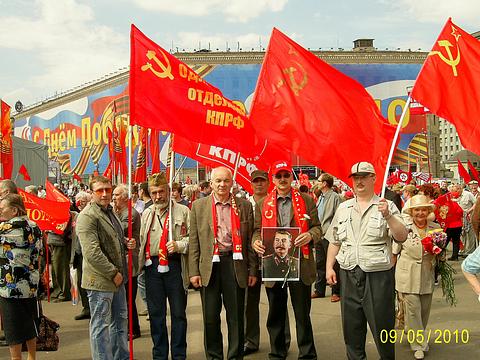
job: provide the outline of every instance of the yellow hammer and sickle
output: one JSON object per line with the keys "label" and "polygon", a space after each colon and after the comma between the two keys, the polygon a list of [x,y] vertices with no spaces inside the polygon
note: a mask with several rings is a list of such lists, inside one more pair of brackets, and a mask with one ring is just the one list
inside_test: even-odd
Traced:
{"label": "yellow hammer and sickle", "polygon": [[450,47],[454,47],[453,46],[448,40],[440,40],[439,42],[438,40],[438,45],[445,48],[448,58],[447,58],[439,51],[431,51],[428,56],[434,55],[438,55],[441,60],[447,64],[452,67],[453,74],[456,78],[458,74],[456,67],[459,64],[460,60],[460,53],[459,48],[457,42],[457,55],[455,59],[453,57]]}
{"label": "yellow hammer and sickle", "polygon": [[166,65],[157,58],[156,51],[148,50],[146,56],[149,60],[153,60],[158,66],[161,70],[161,71],[154,69],[154,66],[149,62],[148,62],[140,68],[143,71],[151,70],[157,77],[162,78],[168,78],[173,81],[174,77],[171,71],[172,70],[171,65],[167,57],[164,52],[160,50],[164,58]]}
{"label": "yellow hammer and sickle", "polygon": [[[288,85],[295,95],[299,97],[299,92],[307,85],[308,81],[307,74],[301,64],[297,62],[293,62],[297,65],[297,67],[291,66],[283,70],[284,74],[288,75]],[[294,75],[299,69],[302,76],[302,80],[298,84]],[[285,84],[285,80],[280,80],[277,86],[278,88]]]}
{"label": "yellow hammer and sickle", "polygon": [[273,211],[271,210],[266,210],[264,214],[266,218],[270,220],[271,218],[272,220],[273,215]]}

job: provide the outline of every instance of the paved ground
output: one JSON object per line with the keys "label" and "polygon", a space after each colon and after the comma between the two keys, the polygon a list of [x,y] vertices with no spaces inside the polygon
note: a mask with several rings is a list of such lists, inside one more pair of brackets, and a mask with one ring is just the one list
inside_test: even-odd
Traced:
{"label": "paved ground", "polygon": [[[480,359],[480,304],[460,272],[460,263],[454,263],[454,267],[458,270],[456,277],[456,291],[458,299],[458,306],[450,308],[441,297],[441,289],[436,289],[429,323],[429,327],[432,331],[430,343],[430,350],[426,358],[438,360],[459,358],[468,359]],[[88,321],[74,321],[72,317],[79,312],[80,308],[69,303],[52,304],[44,303],[45,314],[62,325],[59,331],[60,341],[59,351],[50,353],[42,352],[38,354],[38,360],[85,360],[90,359],[90,353],[88,331]],[[329,298],[313,300],[312,311],[312,319],[316,346],[319,359],[345,359],[345,352],[340,321],[340,308],[339,303],[330,303]],[[203,351],[203,337],[200,298],[199,293],[191,291],[188,297],[188,358],[193,360],[205,358]],[[135,359],[143,360],[151,359],[151,341],[149,333],[149,325],[145,317],[141,317],[142,337],[134,341],[134,349]],[[246,359],[266,359],[269,350],[268,337],[265,324],[268,307],[264,290],[262,294],[260,307],[261,319],[261,347],[258,353],[251,355]],[[402,343],[396,345],[397,353],[397,359],[414,359],[405,338]],[[368,334],[367,343],[367,354],[370,359],[378,358],[372,338]],[[292,320],[292,344],[288,359],[294,359],[298,357]],[[8,348],[0,348],[0,359],[8,359]],[[456,330],[460,331],[458,339],[452,334]],[[461,340],[462,329],[464,337],[465,345]],[[224,340],[226,337],[226,330],[224,325]],[[452,332],[451,340],[447,335]],[[468,331],[469,338],[465,339]],[[442,336],[436,339],[441,332]],[[289,317],[293,319],[292,312]]]}

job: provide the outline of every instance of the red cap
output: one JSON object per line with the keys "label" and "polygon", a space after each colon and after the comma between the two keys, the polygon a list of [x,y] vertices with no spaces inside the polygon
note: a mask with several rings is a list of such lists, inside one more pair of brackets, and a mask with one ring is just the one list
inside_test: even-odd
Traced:
{"label": "red cap", "polygon": [[276,175],[278,172],[283,171],[287,171],[291,173],[293,173],[292,167],[291,166],[287,161],[283,160],[282,161],[278,161],[273,164],[271,170],[272,175]]}

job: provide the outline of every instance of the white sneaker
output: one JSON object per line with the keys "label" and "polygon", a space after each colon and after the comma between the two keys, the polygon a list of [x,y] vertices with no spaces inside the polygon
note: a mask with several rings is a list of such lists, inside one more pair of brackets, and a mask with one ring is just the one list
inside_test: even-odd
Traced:
{"label": "white sneaker", "polygon": [[414,358],[417,359],[424,359],[424,352],[422,350],[418,350],[414,352]]}

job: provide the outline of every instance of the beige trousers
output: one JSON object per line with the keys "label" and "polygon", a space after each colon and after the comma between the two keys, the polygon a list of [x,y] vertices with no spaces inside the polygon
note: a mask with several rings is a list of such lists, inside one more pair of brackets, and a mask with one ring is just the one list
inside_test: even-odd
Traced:
{"label": "beige trousers", "polygon": [[[413,351],[419,350],[428,351],[428,345],[427,338],[425,331],[428,321],[430,313],[433,294],[423,294],[425,295],[403,293],[402,295],[405,307],[405,335],[407,335],[409,330],[415,335],[410,337],[415,341],[410,342],[410,346]],[[418,335],[423,333],[424,342],[418,342],[423,337]]]}

